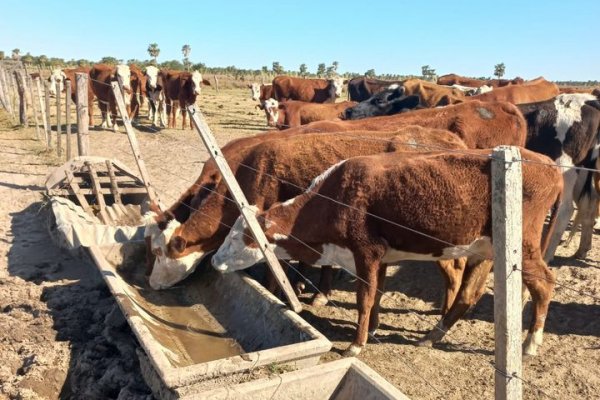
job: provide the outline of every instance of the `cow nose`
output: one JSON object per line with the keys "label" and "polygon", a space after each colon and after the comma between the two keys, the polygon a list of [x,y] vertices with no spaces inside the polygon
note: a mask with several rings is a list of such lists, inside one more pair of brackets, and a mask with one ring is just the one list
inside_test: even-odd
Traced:
{"label": "cow nose", "polygon": [[346,119],[351,119],[353,111],[351,108],[349,108],[345,110],[345,115]]}

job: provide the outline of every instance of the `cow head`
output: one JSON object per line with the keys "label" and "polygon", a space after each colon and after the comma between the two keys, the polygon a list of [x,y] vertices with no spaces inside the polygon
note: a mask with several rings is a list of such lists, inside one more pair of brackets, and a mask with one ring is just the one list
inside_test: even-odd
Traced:
{"label": "cow head", "polygon": [[247,86],[251,89],[252,99],[252,100],[257,101],[260,99],[261,85],[257,83],[253,83]]}
{"label": "cow head", "polygon": [[119,79],[121,82],[125,91],[131,91],[131,84],[130,86],[131,78],[131,74],[130,67],[124,64],[120,64],[116,66],[115,75],[115,79]]}
{"label": "cow head", "polygon": [[279,120],[280,109],[280,105],[278,101],[272,98],[269,98],[263,102],[262,107],[265,112],[267,119],[267,125],[272,127],[276,126]]}
{"label": "cow head", "polygon": [[61,94],[64,89],[64,82],[67,78],[65,73],[59,68],[57,69],[53,69],[49,78],[48,77],[49,85],[49,93],[52,97],[57,95],[56,90],[56,84],[59,83],[59,87]]}
{"label": "cow head", "polygon": [[147,86],[152,90],[153,90],[157,89],[158,85],[158,76],[159,70],[157,67],[153,66],[147,66],[144,72],[147,78]]}
{"label": "cow head", "polygon": [[360,119],[370,117],[388,115],[392,115],[407,110],[414,109],[419,105],[420,99],[418,96],[404,96],[404,87],[397,84],[393,84],[387,89],[377,94],[353,107],[346,109],[345,114],[345,119],[350,120]]}
{"label": "cow head", "polygon": [[475,95],[483,94],[489,92],[493,90],[493,87],[487,85],[483,85],[483,86],[476,88],[474,94]]}
{"label": "cow head", "polygon": [[328,80],[330,84],[333,88],[333,90],[335,93],[335,97],[337,98],[341,97],[344,84],[348,82],[348,81],[340,77],[336,77]]}
{"label": "cow head", "polygon": [[194,95],[200,95],[201,91],[201,85],[203,84],[209,86],[210,86],[210,82],[207,80],[202,78],[202,74],[198,71],[193,71],[191,75],[192,90]]}

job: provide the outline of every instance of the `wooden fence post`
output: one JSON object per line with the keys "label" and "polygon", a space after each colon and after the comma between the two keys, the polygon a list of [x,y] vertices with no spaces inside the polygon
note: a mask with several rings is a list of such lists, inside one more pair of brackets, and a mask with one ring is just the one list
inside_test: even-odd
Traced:
{"label": "wooden fence post", "polygon": [[26,127],[28,123],[26,102],[25,87],[24,77],[21,71],[17,69],[13,71],[16,83],[19,100],[19,125]]}
{"label": "wooden fence post", "polygon": [[10,113],[10,109],[9,106],[5,92],[5,89],[4,84],[0,75],[0,102],[2,103],[2,107],[8,112]]}
{"label": "wooden fence post", "polygon": [[147,189],[150,200],[160,206],[161,205],[153,185],[151,182],[150,177],[141,154],[138,141],[132,126],[131,121],[128,115],[123,96],[120,83],[118,82],[112,82],[111,84],[113,93],[116,100],[118,110],[122,118],[131,147],[142,179]]}
{"label": "wooden fence post", "polygon": [[12,96],[11,91],[10,84],[6,76],[5,70],[2,68],[0,68],[0,78],[2,81],[3,90],[5,98],[6,103],[5,103],[8,107],[7,111],[8,111],[11,116],[11,117],[14,121],[14,113],[12,105]]}
{"label": "wooden fence post", "polygon": [[65,110],[66,117],[65,115],[66,131],[66,154],[67,160],[70,160],[72,156],[71,135],[71,81],[66,79],[65,84]]}
{"label": "wooden fence post", "polygon": [[56,88],[56,121],[57,141],[57,156],[60,158],[62,154],[62,136],[61,113],[61,96],[60,80],[57,80],[55,84]]}
{"label": "wooden fence post", "polygon": [[302,306],[298,299],[276,257],[272,251],[268,246],[268,242],[264,233],[260,227],[254,213],[247,206],[248,202],[220,149],[215,140],[209,127],[206,123],[200,111],[193,104],[186,107],[190,117],[193,122],[206,148],[218,167],[225,182],[242,215],[249,225],[250,230],[270,269],[289,302],[292,309],[298,313],[302,310]]}
{"label": "wooden fence post", "polygon": [[48,130],[46,112],[44,104],[43,96],[41,88],[40,79],[39,77],[34,78],[37,90],[37,95],[40,107],[42,121],[43,123],[44,134],[46,139],[46,144],[47,142]]}
{"label": "wooden fence post", "polygon": [[516,147],[500,146],[493,150],[492,167],[492,219],[494,259],[494,312],[495,334],[495,400],[520,400],[522,396],[522,327],[522,277],[521,273],[522,257],[522,168],[520,151]]}
{"label": "wooden fence post", "polygon": [[34,85],[33,80],[29,74],[27,68],[25,68],[25,71],[26,79],[28,82],[29,89],[31,102],[31,107],[33,111],[33,115],[35,120],[36,140],[40,140],[39,114],[38,115],[36,100],[34,94],[33,83]]}
{"label": "wooden fence post", "polygon": [[216,90],[218,94],[219,92],[219,83],[217,75],[212,76],[214,77],[215,85],[215,90]]}
{"label": "wooden fence post", "polygon": [[92,107],[88,103],[88,82],[89,76],[85,73],[76,73],[76,96],[77,128],[77,134],[78,152],[79,156],[87,156],[89,153],[89,122],[88,107]]}
{"label": "wooden fence post", "polygon": [[50,106],[49,81],[44,81],[44,85],[45,107],[46,118],[47,136],[47,149],[51,149],[51,140],[52,134],[51,136],[52,129],[51,125]]}

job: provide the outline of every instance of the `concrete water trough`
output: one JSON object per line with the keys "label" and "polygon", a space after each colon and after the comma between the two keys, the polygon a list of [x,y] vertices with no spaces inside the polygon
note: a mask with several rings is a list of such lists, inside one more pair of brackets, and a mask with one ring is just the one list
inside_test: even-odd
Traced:
{"label": "concrete water trough", "polygon": [[100,247],[92,246],[89,251],[145,352],[141,357],[144,377],[158,398],[176,398],[196,391],[191,387],[203,381],[214,381],[216,377],[238,374],[264,366],[276,365],[294,369],[316,365],[322,354],[330,350],[331,342],[251,278],[239,273],[221,274],[210,269],[196,272],[178,286],[164,291],[154,291],[145,283],[144,244],[128,243]]}
{"label": "concrete water trough", "polygon": [[261,400],[265,399],[278,400],[389,400],[393,399],[408,400],[406,396],[365,364],[355,358],[347,358],[292,372],[274,375],[269,378],[243,383],[233,386],[226,386],[196,394],[182,397],[187,400]]}

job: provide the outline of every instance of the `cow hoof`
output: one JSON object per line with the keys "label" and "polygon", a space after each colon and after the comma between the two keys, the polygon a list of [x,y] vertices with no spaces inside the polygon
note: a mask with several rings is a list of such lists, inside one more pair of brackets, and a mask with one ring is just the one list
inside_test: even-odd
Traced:
{"label": "cow hoof", "polygon": [[329,300],[328,299],[326,296],[320,293],[317,293],[313,298],[311,304],[311,306],[318,307],[323,306],[327,304]]}
{"label": "cow hoof", "polygon": [[444,336],[446,332],[441,327],[440,329],[439,324],[420,340],[417,343],[418,346],[427,347],[431,347],[435,343],[441,341]]}
{"label": "cow hoof", "polygon": [[359,355],[362,350],[363,346],[360,346],[355,344],[351,344],[343,353],[342,355],[345,357],[355,357]]}
{"label": "cow hoof", "polygon": [[587,250],[585,251],[579,250],[575,253],[574,258],[582,260],[585,260],[587,257]]}
{"label": "cow hoof", "polygon": [[295,286],[295,291],[296,295],[299,295],[303,293],[306,288],[306,286],[304,282],[298,282]]}

